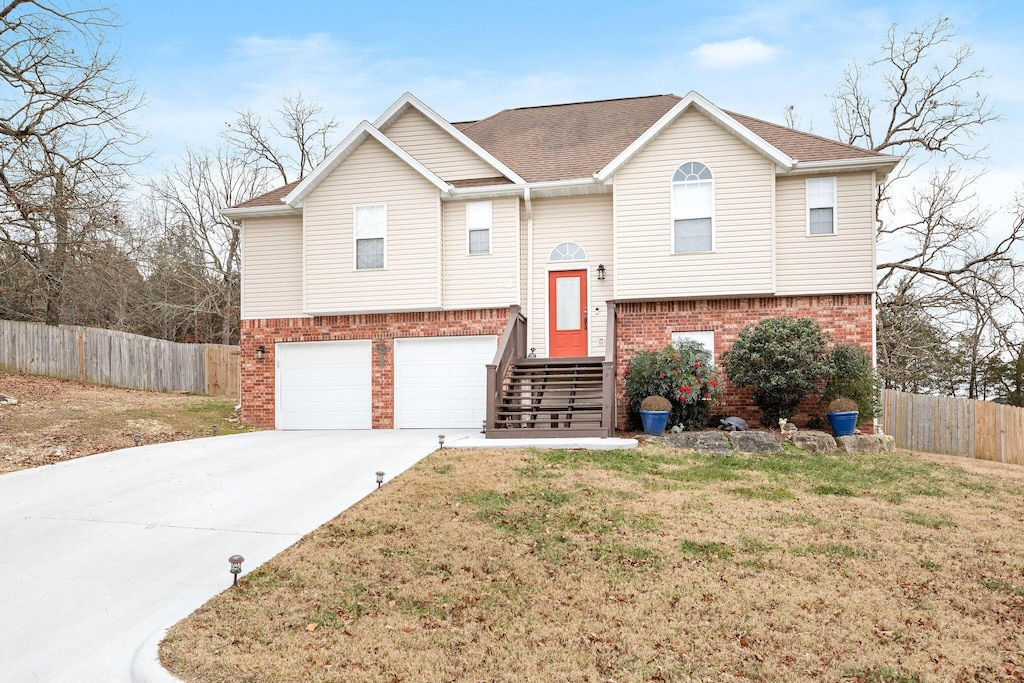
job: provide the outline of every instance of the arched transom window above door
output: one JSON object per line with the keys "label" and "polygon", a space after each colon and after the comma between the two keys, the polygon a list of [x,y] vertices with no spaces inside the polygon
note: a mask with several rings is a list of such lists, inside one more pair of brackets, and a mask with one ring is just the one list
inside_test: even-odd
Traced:
{"label": "arched transom window above door", "polygon": [[564,242],[555,247],[552,251],[549,257],[549,262],[586,261],[587,257],[585,250],[579,245],[573,242]]}

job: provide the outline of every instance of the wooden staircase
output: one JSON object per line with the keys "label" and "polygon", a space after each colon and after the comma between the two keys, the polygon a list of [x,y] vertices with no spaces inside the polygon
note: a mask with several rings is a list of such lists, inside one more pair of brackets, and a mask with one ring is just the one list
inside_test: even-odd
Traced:
{"label": "wooden staircase", "polygon": [[505,377],[496,409],[495,429],[486,435],[492,438],[534,438],[568,436],[607,436],[609,432],[605,407],[605,370],[603,357],[523,359],[513,361]]}

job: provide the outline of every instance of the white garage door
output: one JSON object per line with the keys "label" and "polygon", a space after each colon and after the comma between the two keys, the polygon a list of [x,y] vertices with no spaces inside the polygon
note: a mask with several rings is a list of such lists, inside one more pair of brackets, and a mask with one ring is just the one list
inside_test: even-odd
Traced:
{"label": "white garage door", "polygon": [[492,362],[497,346],[497,338],[493,336],[465,336],[458,337],[395,339],[396,356],[395,389],[396,425],[400,428],[480,428],[486,413],[486,364]]}
{"label": "white garage door", "polygon": [[353,341],[302,342],[276,344],[276,425],[278,429],[369,429],[371,425],[371,342],[367,340]]}

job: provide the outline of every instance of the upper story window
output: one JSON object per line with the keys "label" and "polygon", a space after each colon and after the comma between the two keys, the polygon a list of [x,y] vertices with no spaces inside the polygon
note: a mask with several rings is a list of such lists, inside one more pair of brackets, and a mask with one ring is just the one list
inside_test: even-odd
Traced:
{"label": "upper story window", "polygon": [[689,162],[680,166],[673,175],[672,190],[673,253],[712,251],[714,246],[713,232],[714,182],[711,170],[701,162]]}
{"label": "upper story window", "polygon": [[835,177],[825,178],[808,179],[806,183],[807,207],[807,235],[830,235],[836,233],[835,211],[836,207],[836,181]]}
{"label": "upper story window", "polygon": [[385,269],[385,251],[387,216],[387,204],[375,204],[373,205],[358,205],[354,207],[354,222],[355,266],[356,270],[373,269]]}
{"label": "upper story window", "polygon": [[584,261],[588,259],[585,250],[578,244],[571,242],[565,242],[556,246],[549,255],[549,262],[570,261]]}
{"label": "upper story window", "polygon": [[488,201],[466,203],[466,217],[468,250],[468,254],[491,254],[491,234],[493,210],[492,202]]}

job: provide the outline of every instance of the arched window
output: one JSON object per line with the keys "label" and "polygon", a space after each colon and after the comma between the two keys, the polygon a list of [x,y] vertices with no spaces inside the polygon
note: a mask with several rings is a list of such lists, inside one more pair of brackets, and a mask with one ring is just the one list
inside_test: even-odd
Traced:
{"label": "arched window", "polygon": [[711,171],[704,164],[697,162],[688,162],[678,167],[673,176],[672,187],[673,253],[713,251],[713,227],[714,183]]}
{"label": "arched window", "polygon": [[566,242],[560,244],[553,249],[549,257],[549,262],[572,261],[583,261],[587,260],[587,255],[583,248],[578,244],[571,242]]}

